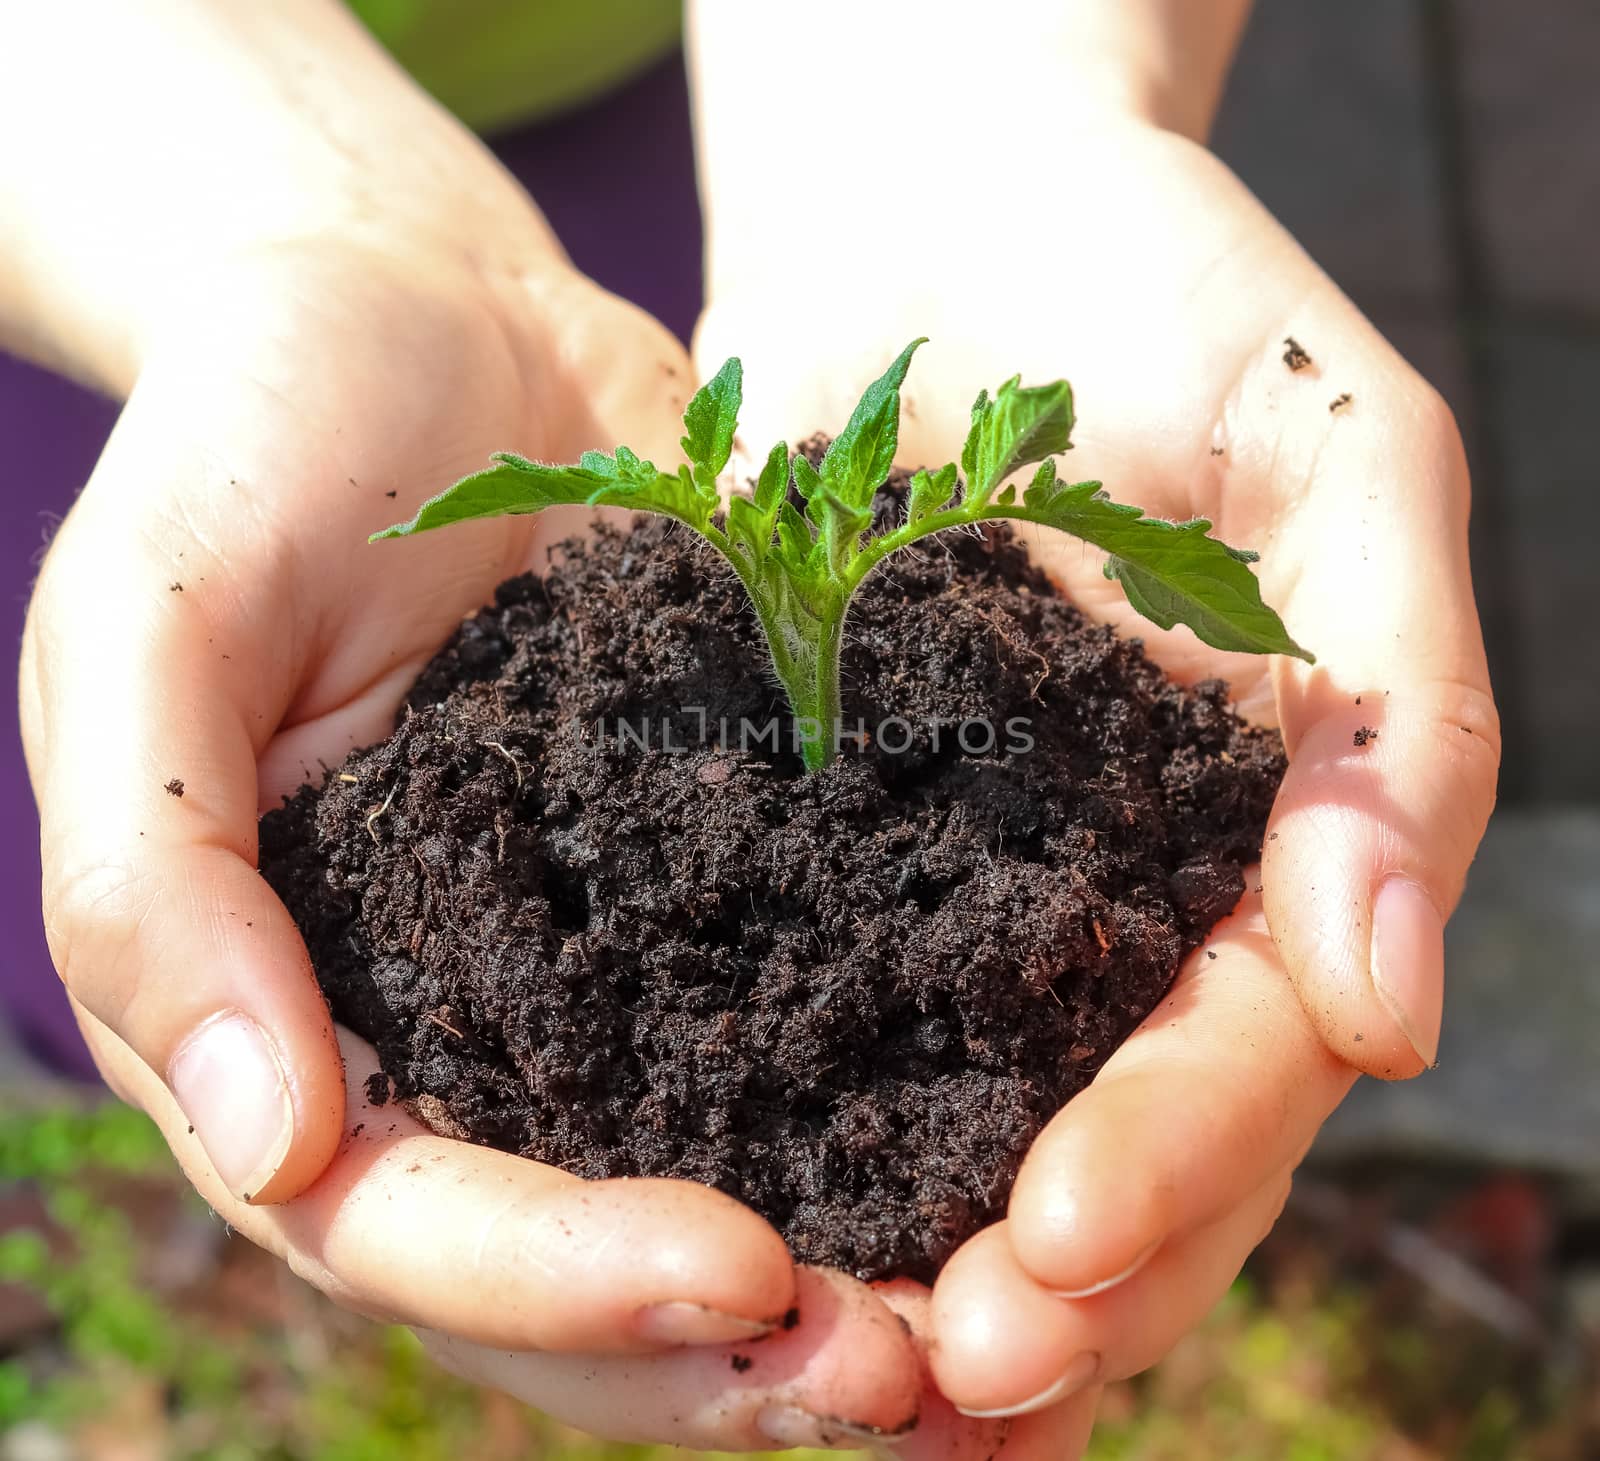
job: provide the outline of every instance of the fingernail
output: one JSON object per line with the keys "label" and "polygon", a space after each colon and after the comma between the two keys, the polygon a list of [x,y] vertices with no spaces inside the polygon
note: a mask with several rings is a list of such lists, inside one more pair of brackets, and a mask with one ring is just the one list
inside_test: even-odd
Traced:
{"label": "fingernail", "polygon": [[273,1178],[287,1153],[293,1136],[293,1109],[283,1071],[274,1049],[258,1025],[245,1014],[235,1011],[217,1015],[200,1026],[179,1049],[168,1066],[168,1084],[219,1176],[230,1190],[249,1202]]}
{"label": "fingernail", "polygon": [[1030,1414],[1047,1408],[1082,1390],[1094,1380],[1100,1369],[1101,1356],[1094,1352],[1086,1352],[1077,1356],[1058,1380],[1046,1389],[1028,1400],[1016,1405],[986,1410],[979,1410],[956,1407],[963,1415],[976,1419],[1006,1419]]}
{"label": "fingernail", "polygon": [[881,1429],[817,1415],[799,1406],[774,1403],[764,1406],[757,1414],[753,1423],[760,1434],[782,1449],[816,1447],[827,1449],[861,1442],[874,1449],[894,1446],[914,1429],[910,1424],[893,1433]]}
{"label": "fingernail", "polygon": [[714,1345],[765,1337],[775,1329],[775,1323],[746,1319],[689,1302],[673,1301],[649,1306],[640,1310],[636,1320],[637,1333],[647,1342],[672,1347]]}
{"label": "fingernail", "polygon": [[823,1419],[800,1407],[780,1404],[768,1404],[757,1413],[754,1423],[761,1435],[783,1449],[806,1447],[831,1447],[837,1444],[843,1434],[837,1424],[829,1425]]}
{"label": "fingernail", "polygon": [[1084,1288],[1075,1290],[1055,1290],[1055,1296],[1066,1299],[1083,1299],[1105,1292],[1123,1283],[1144,1267],[1159,1248],[1159,1241],[1147,1245],[1126,1268],[1114,1275]]}
{"label": "fingernail", "polygon": [[1425,888],[1407,876],[1391,876],[1382,883],[1374,899],[1370,956],[1371,977],[1376,994],[1420,1059],[1430,1068],[1436,1063],[1442,1016],[1444,951],[1442,918]]}

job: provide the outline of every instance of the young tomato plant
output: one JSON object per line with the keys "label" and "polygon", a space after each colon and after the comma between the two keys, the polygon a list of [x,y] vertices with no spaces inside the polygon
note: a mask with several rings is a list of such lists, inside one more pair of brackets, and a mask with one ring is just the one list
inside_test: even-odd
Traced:
{"label": "young tomato plant", "polygon": [[[1058,478],[1054,454],[1068,449],[1075,415],[1068,382],[1023,388],[1017,376],[976,400],[960,463],[913,475],[901,525],[873,534],[872,499],[895,462],[902,386],[918,339],[870,386],[817,467],[781,442],[772,447],[751,496],[733,494],[725,508],[716,484],[730,457],[742,396],[742,362],[732,357],[688,404],[682,446],[688,462],[669,474],[620,445],[613,456],[589,451],[574,465],[544,465],[507,452],[423,505],[411,520],[373,535],[373,541],[404,536],[472,519],[537,512],[558,504],[611,505],[664,514],[690,527],[730,564],[749,595],[801,731],[805,763],[812,771],[824,765],[836,747],[840,717],[840,657],[849,604],[864,580],[892,553],[939,532],[992,519],[1021,520],[1060,529],[1106,551],[1105,576],[1120,582],[1134,609],[1165,629],[1182,622],[1216,649],[1313,657],[1289,636],[1277,613],[1264,603],[1251,564],[1259,556],[1213,539],[1204,518],[1173,524],[1110,500],[1097,481],[1066,483]],[[1022,491],[1005,480],[1025,465],[1037,468]],[[805,507],[794,505],[791,483]]]}

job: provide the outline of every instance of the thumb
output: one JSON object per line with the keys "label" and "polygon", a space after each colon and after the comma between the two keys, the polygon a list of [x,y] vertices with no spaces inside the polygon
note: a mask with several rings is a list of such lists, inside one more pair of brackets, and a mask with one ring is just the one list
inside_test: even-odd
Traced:
{"label": "thumb", "polygon": [[[20,682],[24,739],[41,815],[45,921],[53,958],[72,996],[121,1038],[169,1087],[217,1171],[239,1197],[272,1203],[296,1195],[324,1170],[340,1139],[345,1082],[333,1031],[296,927],[256,870],[257,754],[282,713],[291,669],[281,641],[293,634],[294,614],[272,576],[245,587],[230,575],[225,544],[246,530],[223,524],[205,457],[175,460],[135,392],[90,483],[47,556],[28,616]],[[268,546],[246,544],[240,561],[271,560]]]}
{"label": "thumb", "polygon": [[1382,1078],[1410,1077],[1436,1061],[1443,1003],[1443,935],[1494,802],[1500,743],[1467,568],[1467,472],[1454,424],[1436,398],[1398,408],[1400,419],[1340,422],[1324,451],[1319,479],[1293,532],[1306,534],[1299,578],[1288,598],[1290,617],[1319,655],[1318,667],[1284,666],[1276,670],[1280,715],[1291,761],[1271,818],[1262,860],[1264,905],[1271,930],[1307,1011],[1331,1050],[1357,1069]]}

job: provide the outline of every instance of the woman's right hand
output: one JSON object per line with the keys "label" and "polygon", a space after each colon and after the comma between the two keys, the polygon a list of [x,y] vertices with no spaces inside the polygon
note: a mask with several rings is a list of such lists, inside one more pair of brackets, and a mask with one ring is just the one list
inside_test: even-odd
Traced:
{"label": "woman's right hand", "polygon": [[[387,60],[337,0],[238,6],[219,0],[56,0],[6,17],[0,134],[59,114],[59,57],[72,57],[72,81],[117,127],[79,126],[76,113],[0,158],[0,339],[129,397],[120,424],[44,561],[27,619],[20,687],[25,743],[41,813],[47,932],[91,1049],[112,1087],[155,1117],[198,1189],[221,1217],[348,1308],[417,1325],[450,1366],[606,1435],[740,1450],[815,1440],[846,1447],[919,1421],[898,1454],[982,1461],[1002,1444],[997,1423],[961,1420],[930,1386],[919,1339],[928,1295],[897,1285],[882,1298],[843,1275],[796,1268],[768,1223],[711,1189],[668,1181],[585,1183],[533,1162],[439,1138],[363,1096],[373,1051],[331,1024],[296,927],[255,870],[257,815],[356,745],[386,735],[405,689],[458,622],[571,527],[551,515],[462,526],[447,535],[368,548],[365,539],[501,447],[555,460],[622,443],[673,457],[692,372],[682,349],[654,322],[577,275],[515,181]],[[1006,1461],[1063,1454],[1084,1416],[1051,1414],[1009,1432]]]}
{"label": "woman's right hand", "polygon": [[[47,554],[29,611],[21,671],[22,721],[43,827],[44,904],[51,948],[97,1062],[113,1088],[154,1115],[199,1191],[225,1220],[345,1306],[425,1328],[469,1372],[518,1350],[544,1383],[541,1404],[610,1433],[736,1449],[848,1435],[836,1421],[893,1432],[917,1416],[921,1378],[917,1354],[885,1305],[845,1276],[796,1271],[778,1235],[757,1215],[709,1188],[673,1181],[581,1182],[551,1167],[429,1135],[394,1108],[370,1109],[362,1092],[373,1052],[332,1025],[295,924],[256,870],[257,815],[357,744],[383,737],[409,683],[461,619],[565,530],[554,517],[476,524],[418,542],[369,547],[366,537],[502,447],[556,460],[620,442],[670,455],[691,381],[684,352],[659,325],[548,256],[497,273],[402,240],[387,249],[323,239],[254,250],[149,343],[126,408],[92,477]],[[759,1342],[760,1364],[736,1374],[726,1348]]]}

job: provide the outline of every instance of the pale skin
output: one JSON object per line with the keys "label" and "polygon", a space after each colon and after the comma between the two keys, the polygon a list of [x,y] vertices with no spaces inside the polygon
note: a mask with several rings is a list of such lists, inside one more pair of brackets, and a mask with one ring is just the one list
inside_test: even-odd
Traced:
{"label": "pale skin", "polygon": [[[216,1211],[344,1305],[415,1325],[449,1366],[604,1434],[740,1449],[902,1432],[900,1455],[1020,1460],[1078,1453],[1102,1382],[1146,1367],[1209,1308],[1277,1214],[1297,1159],[1358,1072],[1407,1077],[1434,1058],[1442,1001],[1441,931],[1491,807],[1499,743],[1466,568],[1467,475],[1454,425],[1438,400],[1202,145],[1244,9],[1238,2],[999,5],[983,37],[938,6],[809,4],[779,30],[766,7],[700,0],[689,22],[709,237],[708,303],[692,362],[658,325],[576,274],[530,202],[475,142],[416,92],[330,0],[236,9],[211,0],[6,6],[0,131],[38,138],[0,166],[0,337],[130,401],[99,465],[47,556],[30,613],[20,681],[25,740],[43,818],[46,926],[91,1048],[114,1089],[149,1110]],[[1004,1221],[970,1241],[928,1293],[795,1268],[767,1223],[711,1191],[678,1182],[594,1183],[432,1135],[362,1094],[372,1052],[329,1024],[292,922],[254,872],[256,817],[319,765],[383,734],[403,689],[456,622],[572,523],[519,519],[369,549],[363,539],[502,447],[552,461],[623,442],[667,462],[693,382],[732,352],[746,360],[745,448],[841,421],[859,388],[920,333],[901,445],[906,462],[953,458],[978,385],[1071,377],[1081,420],[1067,469],[1165,516],[1212,516],[1222,537],[1261,550],[1263,590],[1318,666],[1213,655],[1185,632],[1135,627],[1090,553],[1039,534],[1036,550],[1085,607],[1139,633],[1176,675],[1224,674],[1252,715],[1282,727],[1293,761],[1268,834],[1260,887],[1189,962],[1165,1003],[1034,1145]],[[40,133],[49,70],[24,55],[74,54],[75,87],[119,111],[113,156],[64,123]],[[923,98],[961,97],[951,115],[880,84],[885,54]],[[1291,333],[1316,363],[1292,375],[1280,359]],[[796,85],[781,88],[750,56],[777,57]],[[840,104],[796,106],[808,76]]]}

